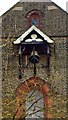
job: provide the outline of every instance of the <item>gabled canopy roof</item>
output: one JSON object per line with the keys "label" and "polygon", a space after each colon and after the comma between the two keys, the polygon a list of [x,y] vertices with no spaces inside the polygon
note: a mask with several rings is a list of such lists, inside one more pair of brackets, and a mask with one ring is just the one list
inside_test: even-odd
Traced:
{"label": "gabled canopy roof", "polygon": [[[15,41],[14,40],[14,44],[21,44],[19,43],[23,42],[24,38],[32,32],[33,30],[41,36],[45,41],[49,43],[53,43],[53,40],[52,40],[45,34],[39,29],[33,25],[34,26],[32,26],[23,34]],[[29,38],[28,39],[29,41]],[[33,40],[33,39],[32,38],[32,40]],[[35,39],[34,38],[34,40],[35,40]]]}

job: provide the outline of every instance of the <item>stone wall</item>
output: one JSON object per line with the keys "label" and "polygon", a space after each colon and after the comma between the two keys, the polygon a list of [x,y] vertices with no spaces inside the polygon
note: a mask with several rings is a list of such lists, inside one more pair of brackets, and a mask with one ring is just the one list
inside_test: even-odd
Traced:
{"label": "stone wall", "polygon": [[[60,116],[65,117],[66,117],[66,55],[65,57],[66,53],[66,38],[61,38],[59,42],[59,38],[54,38],[55,46],[55,54],[53,50],[54,48],[54,46],[52,46],[52,52],[50,62],[50,77],[48,77],[47,70],[47,68],[41,68],[40,62],[39,65],[38,63],[37,66],[37,76],[42,79],[43,79],[48,83],[50,84],[53,96],[52,96],[54,100],[54,105],[55,103],[54,110],[57,111],[58,111],[59,108],[60,114]],[[12,42],[9,42],[9,44],[3,48],[3,53],[2,51],[3,55],[3,85],[2,89],[3,95],[3,116],[6,117],[6,116],[9,117],[13,116],[15,111],[16,96],[16,89],[19,84],[25,80],[33,76],[33,65],[30,65],[29,68],[25,68],[23,69],[22,67],[23,72],[22,79],[19,79],[19,71],[18,58],[18,54],[14,54],[14,53],[13,49],[9,49],[12,48]],[[45,64],[45,60],[43,55],[40,61],[42,64],[42,59],[44,64]],[[55,116],[54,114],[55,113],[52,113],[54,117],[56,116],[57,118],[59,115],[59,111],[58,114],[57,112]],[[57,106],[59,103],[60,101],[61,105],[60,105],[58,109],[57,107]],[[61,108],[63,108],[63,112],[62,110]]]}
{"label": "stone wall", "polygon": [[[3,18],[2,25],[2,31],[3,29],[2,36],[2,45],[3,43],[2,52],[2,91],[3,97],[2,95],[3,107],[3,113],[2,113],[4,118],[12,118],[15,112],[16,108],[16,91],[18,86],[25,80],[33,76],[33,65],[29,66],[29,69],[25,68],[24,67],[22,78],[22,80],[19,79],[19,74],[18,55],[17,48],[15,47],[13,47],[13,41],[23,33],[29,28],[28,23],[28,19],[26,18],[26,14],[30,11],[34,9],[36,9],[40,10],[43,14],[43,20],[42,22],[44,23],[42,27],[42,31],[48,35],[53,37],[50,37],[54,40],[54,44],[52,45],[51,46],[51,50],[50,69],[50,78],[47,74],[47,68],[41,68],[41,67],[40,63],[43,61],[44,65],[45,63],[45,61],[44,56],[41,56],[41,59],[39,64],[37,66],[37,77],[38,77],[45,80],[46,82],[50,84],[52,93],[52,98],[54,102],[53,105],[53,107],[50,112],[51,112],[53,117],[56,118],[65,118],[67,117],[66,104],[66,48],[67,50],[66,41],[66,37],[62,37],[65,36],[66,34],[66,13],[60,9],[58,8],[54,9],[54,4],[50,3],[49,2],[44,4],[43,2],[39,3],[26,3],[24,2],[16,4],[12,9],[11,9],[6,13],[3,15],[2,20]],[[48,7],[49,5],[49,9]],[[61,37],[59,37],[60,35]]]}
{"label": "stone wall", "polygon": [[[43,21],[42,28],[41,28],[43,32],[50,36],[57,36],[61,35],[62,36],[66,35],[66,13],[59,8],[57,6],[55,10],[55,8],[53,8],[55,5],[51,2],[45,2],[47,3],[42,2],[38,3],[40,2],[36,3],[38,2],[35,3],[35,2],[30,3],[32,2],[25,3],[27,2],[21,2],[23,3],[19,3],[17,4],[4,15],[3,16],[2,29],[3,27],[3,37],[8,37],[8,35],[15,37],[18,37],[23,33],[29,28],[29,23],[27,22],[29,22],[27,18],[26,17],[27,13],[32,10],[35,9],[40,10],[42,13],[43,17]],[[53,9],[49,9],[48,6],[50,7],[52,6]],[[24,24],[24,28],[23,26]]]}

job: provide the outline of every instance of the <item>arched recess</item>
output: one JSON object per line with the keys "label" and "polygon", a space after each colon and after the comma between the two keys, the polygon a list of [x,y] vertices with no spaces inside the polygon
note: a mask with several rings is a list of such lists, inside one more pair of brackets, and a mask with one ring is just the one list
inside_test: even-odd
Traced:
{"label": "arched recess", "polygon": [[[24,118],[25,119],[28,114],[28,111],[26,111],[26,100],[27,102],[35,90],[39,91],[43,96],[44,104],[44,109],[43,114],[44,112],[44,118],[53,118],[51,114],[50,114],[48,110],[51,106],[52,108],[52,100],[49,96],[48,93],[49,95],[51,90],[49,84],[47,83],[42,79],[38,77],[32,77],[28,79],[21,83],[18,87],[16,93],[16,101],[17,99],[16,105],[16,109],[15,118]],[[30,97],[27,97],[28,95],[31,91],[34,91],[28,96]]]}
{"label": "arched recess", "polygon": [[43,26],[43,14],[40,10],[34,9],[30,11],[26,14],[26,18],[28,19],[29,27],[33,25],[34,25],[39,28],[41,29]]}

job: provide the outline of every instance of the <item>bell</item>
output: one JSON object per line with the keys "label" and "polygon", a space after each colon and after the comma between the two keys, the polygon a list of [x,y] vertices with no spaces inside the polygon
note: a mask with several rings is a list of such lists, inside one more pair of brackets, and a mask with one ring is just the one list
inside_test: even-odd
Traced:
{"label": "bell", "polygon": [[29,57],[29,61],[33,63],[34,65],[34,63],[38,63],[40,58],[40,57],[37,52],[38,51],[33,52],[35,51],[32,51],[30,56]]}

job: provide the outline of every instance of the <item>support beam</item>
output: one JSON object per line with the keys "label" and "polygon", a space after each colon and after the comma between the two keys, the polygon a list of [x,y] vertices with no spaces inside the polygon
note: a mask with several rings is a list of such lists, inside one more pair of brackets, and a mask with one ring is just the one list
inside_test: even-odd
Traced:
{"label": "support beam", "polygon": [[48,75],[50,75],[50,48],[51,47],[47,46],[47,63],[48,71]]}
{"label": "support beam", "polygon": [[36,76],[36,64],[34,62],[34,76]]}
{"label": "support beam", "polygon": [[19,79],[23,78],[22,77],[21,72],[21,46],[20,44],[19,51]]}

